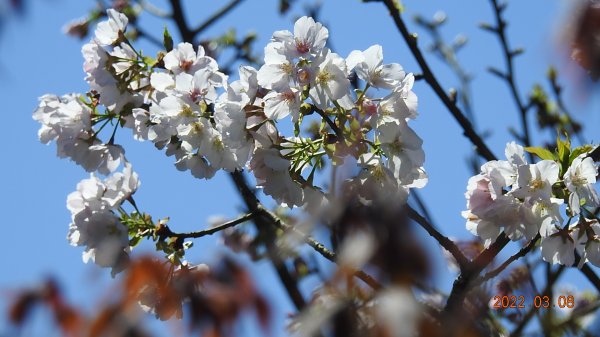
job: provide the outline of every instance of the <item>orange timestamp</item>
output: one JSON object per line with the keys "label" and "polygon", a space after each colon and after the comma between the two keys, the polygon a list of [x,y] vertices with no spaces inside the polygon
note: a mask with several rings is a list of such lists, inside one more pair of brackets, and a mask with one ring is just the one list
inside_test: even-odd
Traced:
{"label": "orange timestamp", "polygon": [[554,300],[548,296],[534,296],[532,302],[527,303],[525,296],[505,295],[503,296],[495,296],[492,298],[491,305],[492,309],[507,309],[514,308],[518,309],[523,308],[531,308],[531,307],[539,309],[556,308],[575,308],[575,301],[573,295],[559,296]]}

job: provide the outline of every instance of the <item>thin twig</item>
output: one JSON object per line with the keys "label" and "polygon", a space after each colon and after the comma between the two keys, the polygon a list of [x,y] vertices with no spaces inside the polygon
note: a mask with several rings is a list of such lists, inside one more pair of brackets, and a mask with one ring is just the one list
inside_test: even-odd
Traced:
{"label": "thin twig", "polygon": [[483,140],[475,130],[469,120],[458,107],[455,103],[446,93],[431,70],[420,49],[417,43],[417,39],[416,35],[410,34],[406,25],[400,14],[399,10],[396,6],[394,0],[382,0],[389,11],[396,26],[405,41],[420,67],[423,73],[423,77],[459,124],[463,130],[463,134],[467,137],[476,148],[477,153],[489,161],[496,160],[496,157],[488,147]]}
{"label": "thin twig", "polygon": [[320,109],[313,105],[311,107],[313,111],[320,115],[330,127],[339,139],[341,141],[343,138],[343,134],[341,129],[328,117],[324,111]]}
{"label": "thin twig", "polygon": [[555,76],[549,78],[552,90],[558,107],[568,119],[569,122],[568,125],[570,129],[569,131],[576,136],[581,146],[587,144],[580,131],[576,133],[575,127],[573,121],[574,121],[572,115],[566,106],[562,98],[562,88],[558,82],[555,74]]}
{"label": "thin twig", "polygon": [[171,14],[154,5],[148,1],[144,0],[139,0],[138,2],[142,8],[142,9],[151,14],[157,17],[164,18],[171,18],[172,16]]}
{"label": "thin twig", "polygon": [[200,231],[185,233],[172,233],[168,236],[179,238],[200,238],[204,236],[211,235],[237,225],[248,221],[252,219],[256,216],[256,213],[248,213],[238,218],[224,223],[208,229]]}
{"label": "thin twig", "polygon": [[[522,140],[525,146],[531,146],[531,143],[527,118],[527,108],[523,102],[518,91],[515,79],[515,74],[513,60],[517,53],[509,47],[508,41],[506,35],[506,23],[502,17],[502,12],[505,8],[505,5],[500,5],[497,0],[490,0],[494,11],[496,22],[496,27],[492,30],[499,38],[506,64],[506,73],[502,75],[508,85],[515,103],[519,111],[523,130]],[[532,155],[530,153],[530,160]]]}
{"label": "thin twig", "polygon": [[[306,243],[322,256],[333,263],[337,263],[337,254],[328,249],[327,247],[312,237],[289,225],[283,222],[281,219],[271,212],[263,208],[262,211],[266,213],[273,221],[276,226],[285,231],[292,232],[296,235],[300,236]],[[376,290],[383,288],[381,284],[371,276],[360,270],[355,270],[354,275],[371,287]]]}
{"label": "thin twig", "polygon": [[503,271],[512,263],[522,257],[523,257],[533,249],[541,237],[538,233],[525,247],[524,247],[515,254],[509,258],[497,268],[483,275],[477,279],[473,282],[473,286],[476,286],[485,282],[499,275]]}

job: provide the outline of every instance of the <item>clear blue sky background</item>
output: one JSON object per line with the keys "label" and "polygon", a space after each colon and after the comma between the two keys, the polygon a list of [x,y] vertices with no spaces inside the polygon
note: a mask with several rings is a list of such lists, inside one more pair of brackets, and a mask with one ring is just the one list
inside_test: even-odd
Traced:
{"label": "clear blue sky background", "polygon": [[[6,22],[0,40],[0,91],[3,131],[0,136],[3,152],[0,168],[1,185],[0,208],[3,241],[0,247],[0,303],[6,303],[6,294],[23,286],[35,284],[48,275],[56,277],[67,290],[69,298],[90,308],[110,284],[109,272],[81,262],[82,249],[69,246],[66,237],[69,214],[65,206],[66,197],[87,174],[68,160],[59,160],[55,155],[55,145],[45,146],[38,142],[36,134],[39,126],[30,118],[38,97],[46,93],[84,92],[87,88],[83,78],[81,48],[82,42],[62,34],[61,27],[68,21],[85,15],[95,2],[75,0],[30,0],[26,15],[21,19],[13,18]],[[172,226],[182,231],[203,228],[208,217],[215,214],[233,217],[241,211],[241,203],[226,175],[221,173],[209,181],[195,180],[190,174],[177,171],[170,158],[155,150],[151,144],[132,141],[129,132],[120,132],[117,141],[125,145],[128,157],[141,177],[142,185],[136,196],[138,206],[156,217],[170,216]],[[479,129],[493,131],[487,143],[501,157],[506,142],[513,140],[506,130],[511,126],[518,127],[517,113],[505,85],[484,70],[491,65],[504,69],[495,37],[476,28],[481,21],[492,22],[492,12],[488,1],[405,0],[407,19],[418,13],[430,18],[440,8],[450,16],[444,32],[448,40],[460,33],[466,34],[470,40],[458,57],[467,70],[476,77],[473,83],[474,105]],[[470,238],[459,212],[465,207],[464,193],[470,173],[464,162],[471,148],[457,124],[424,82],[417,82],[414,89],[419,98],[420,116],[412,125],[423,139],[427,158],[425,166],[431,180],[422,193],[443,233],[456,238]],[[528,92],[534,83],[542,81],[549,64],[561,64],[561,57],[553,44],[567,7],[564,2],[543,0],[518,1],[512,0],[506,13],[510,23],[508,31],[512,47],[526,47],[526,53],[516,60],[518,82],[522,93]],[[420,71],[381,4],[375,3],[364,4],[356,0],[326,0],[321,14],[338,53],[345,57],[352,49],[365,49],[373,44],[382,44],[386,62],[399,62],[409,71]],[[248,0],[207,32],[205,36],[214,36],[233,26],[241,33],[252,31],[258,32],[260,51],[274,30],[292,29],[294,16],[303,13],[298,5],[285,17],[279,17],[275,0]],[[250,266],[265,294],[274,301],[276,318],[281,323],[292,307],[274,279],[271,267],[265,263]],[[567,100],[578,118],[586,121],[586,139],[598,142],[600,137],[593,127],[599,125],[598,102],[578,103],[567,90]],[[220,250],[215,237],[197,241],[189,258],[193,263],[210,262]],[[199,22],[226,1],[184,1],[188,6],[189,22]],[[437,266],[436,278],[441,288],[448,290],[454,275],[447,272],[436,245],[424,236],[423,240],[431,245],[430,253]],[[457,81],[447,67],[429,53],[430,62],[446,88],[456,85]],[[140,25],[160,36],[162,25],[156,18],[144,16]],[[590,286],[572,271],[567,279],[583,289]],[[411,23],[411,30],[420,32],[422,46],[427,45],[428,37]],[[534,134],[534,145],[547,138],[547,134]],[[275,330],[275,336],[280,335],[282,323]],[[308,291],[311,286],[309,282],[302,285]],[[150,45],[144,45],[147,51],[154,50]],[[507,251],[516,249],[514,243]]]}

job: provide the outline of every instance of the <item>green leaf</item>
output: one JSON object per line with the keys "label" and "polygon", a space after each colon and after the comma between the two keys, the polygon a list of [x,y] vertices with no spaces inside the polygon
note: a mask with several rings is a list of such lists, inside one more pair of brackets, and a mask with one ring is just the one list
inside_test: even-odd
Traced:
{"label": "green leaf", "polygon": [[544,160],[555,160],[557,159],[555,155],[555,154],[544,148],[538,147],[527,147],[523,148],[528,152],[533,154],[537,156],[541,159]]}
{"label": "green leaf", "polygon": [[565,173],[568,168],[570,163],[569,161],[570,149],[571,145],[568,136],[568,134],[564,142],[561,138],[559,134],[557,137],[557,150],[558,158],[560,162],[561,166],[561,173]]}
{"label": "green leaf", "polygon": [[167,52],[171,51],[173,48],[173,41],[172,37],[168,31],[167,27],[165,26],[163,34],[163,44]]}
{"label": "green leaf", "polygon": [[572,163],[575,158],[584,153],[587,153],[593,150],[594,148],[594,146],[588,144],[578,147],[574,148],[569,157],[569,165]]}
{"label": "green leaf", "polygon": [[140,242],[142,238],[143,237],[137,236],[133,236],[129,241],[129,245],[130,247],[134,247],[138,245]]}

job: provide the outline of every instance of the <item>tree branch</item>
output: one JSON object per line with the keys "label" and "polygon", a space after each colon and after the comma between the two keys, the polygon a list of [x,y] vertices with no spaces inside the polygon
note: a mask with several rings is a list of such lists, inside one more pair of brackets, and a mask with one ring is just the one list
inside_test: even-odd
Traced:
{"label": "tree branch", "polygon": [[[591,268],[588,263],[585,263],[580,270],[580,271],[596,289],[600,294],[600,278]],[[575,265],[578,265],[581,258],[581,257],[576,251],[575,253]]]}
{"label": "tree branch", "polygon": [[523,257],[533,249],[541,237],[539,233],[524,247],[520,251],[513,255],[509,258],[497,268],[491,271],[480,277],[473,282],[473,285],[476,286],[485,282],[497,276],[504,270],[512,263],[522,257]]}
{"label": "tree branch", "polygon": [[151,14],[157,17],[164,18],[171,18],[172,16],[171,14],[157,7],[146,0],[139,0],[138,2],[142,8],[142,9]]}
{"label": "tree branch", "polygon": [[474,129],[471,123],[453,101],[446,93],[431,70],[421,51],[418,46],[416,35],[410,34],[400,14],[399,10],[396,6],[394,0],[381,0],[385,5],[389,11],[398,30],[407,44],[410,50],[420,67],[423,73],[423,77],[462,128],[464,134],[476,148],[477,153],[489,161],[496,160],[496,156],[492,152]]}
{"label": "tree branch", "polygon": [[243,0],[232,0],[231,2],[216,12],[203,23],[195,29],[192,30],[192,34],[195,36],[203,32],[204,31],[221,18],[225,16],[229,12],[243,2]]}
{"label": "tree branch", "polygon": [[242,172],[236,171],[230,174],[230,175],[248,209],[253,213],[258,215],[253,219],[258,232],[266,237],[265,243],[267,250],[267,254],[285,288],[296,308],[300,311],[306,306],[306,302],[298,287],[297,280],[291,274],[287,268],[282,257],[278,254],[274,239],[274,228],[270,226],[269,221],[265,216],[263,209],[253,191],[250,189]]}
{"label": "tree branch", "polygon": [[311,109],[322,117],[339,139],[339,141],[343,140],[344,136],[342,131],[327,115],[324,111],[320,109],[313,105],[311,105]]}
{"label": "tree branch", "polygon": [[169,0],[172,8],[172,18],[176,24],[180,33],[182,40],[186,42],[193,43],[194,35],[190,29],[186,21],[181,4],[180,0]]}
{"label": "tree branch", "polygon": [[473,281],[481,272],[484,268],[488,266],[502,249],[511,241],[503,232],[489,247],[484,250],[474,259],[466,270],[462,272],[455,281],[444,310],[447,313],[453,312],[461,308],[465,297],[473,285]]}
{"label": "tree branch", "polygon": [[498,73],[507,83],[514,101],[519,111],[523,130],[522,140],[525,146],[531,146],[531,143],[527,118],[527,108],[520,97],[515,80],[515,74],[514,70],[513,59],[519,52],[510,49],[506,35],[506,23],[502,17],[502,13],[506,6],[507,5],[500,5],[497,0],[490,0],[494,11],[496,22],[496,27],[488,31],[494,32],[499,38],[506,64],[506,73],[502,74]]}
{"label": "tree branch", "polygon": [[[331,251],[321,243],[312,237],[285,223],[274,214],[266,209],[262,208],[262,211],[266,213],[273,221],[274,224],[279,228],[285,231],[292,232],[297,235],[318,253],[325,258],[333,263],[337,263],[337,254]],[[376,290],[382,289],[383,287],[380,283],[371,276],[361,270],[355,270],[354,275],[371,287]]]}
{"label": "tree branch", "polygon": [[254,218],[258,214],[253,212],[254,213],[249,213],[242,216],[238,218],[224,223],[208,229],[200,231],[185,233],[175,233],[171,232],[168,236],[170,237],[183,238],[200,238],[204,236],[211,235],[226,229],[248,221]]}
{"label": "tree branch", "polygon": [[431,223],[412,208],[408,205],[406,205],[406,209],[410,218],[412,219],[428,232],[428,234],[434,238],[442,247],[452,254],[459,266],[461,271],[467,270],[469,266],[469,261],[460,250],[453,241],[448,238],[437,231]]}

